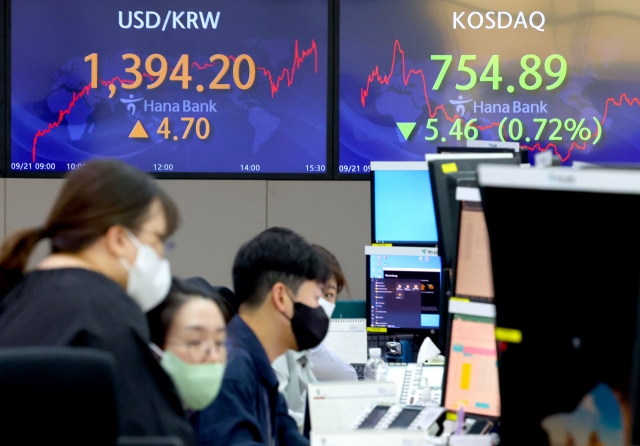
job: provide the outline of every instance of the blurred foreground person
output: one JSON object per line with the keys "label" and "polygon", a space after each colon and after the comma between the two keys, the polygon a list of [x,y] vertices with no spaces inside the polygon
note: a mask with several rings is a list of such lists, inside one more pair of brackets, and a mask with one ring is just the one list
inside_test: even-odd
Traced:
{"label": "blurred foreground person", "polygon": [[[119,434],[130,436],[176,436],[182,438],[186,445],[197,445],[193,431],[183,416],[182,405],[169,377],[163,370],[149,348],[150,338],[145,312],[155,307],[164,299],[171,285],[171,275],[168,261],[164,257],[164,243],[177,227],[179,218],[176,205],[149,175],[118,161],[92,161],[69,175],[43,227],[21,230],[5,240],[0,251],[0,347],[29,346],[75,346],[96,348],[113,354],[116,361],[116,373]],[[31,252],[37,243],[45,239],[49,240],[52,252],[33,271],[25,274],[25,269]]]}

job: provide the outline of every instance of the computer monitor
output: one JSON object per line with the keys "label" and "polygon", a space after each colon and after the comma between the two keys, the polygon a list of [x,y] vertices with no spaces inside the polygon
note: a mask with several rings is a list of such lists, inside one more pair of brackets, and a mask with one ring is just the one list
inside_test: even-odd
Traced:
{"label": "computer monitor", "polygon": [[429,168],[434,169],[431,174],[432,188],[434,191],[434,203],[436,211],[436,225],[438,229],[438,250],[443,262],[443,268],[452,268],[455,255],[456,236],[458,229],[458,223],[460,212],[460,203],[454,198],[459,181],[476,181],[477,177],[474,171],[462,171],[444,174],[437,172],[439,165],[450,165],[455,163],[445,162],[431,162]]}
{"label": "computer monitor", "polygon": [[372,176],[371,191],[372,227],[372,242],[377,243],[387,243],[403,246],[435,246],[438,241],[432,191],[429,173],[425,162],[371,162]]}
{"label": "computer monitor", "polygon": [[436,249],[409,247],[367,247],[365,251],[367,258],[367,272],[369,279],[367,294],[367,326],[377,331],[389,333],[420,333],[428,335],[433,338],[435,343],[440,343],[436,336],[440,327],[442,314],[441,275],[441,262]]}
{"label": "computer monitor", "polygon": [[[640,208],[640,171],[597,169],[578,171],[566,168],[522,169],[505,166],[480,166],[478,170],[479,183],[483,188],[483,205],[490,239],[499,339],[507,342],[501,350],[499,369],[502,410],[501,437],[505,444],[521,444],[525,432],[530,444],[548,444],[548,438],[539,423],[548,415],[573,411],[583,397],[601,382],[618,392],[629,411],[632,430],[631,444],[640,444],[640,414],[638,407],[640,376],[640,344],[638,336],[638,300],[640,292],[640,236],[637,213]],[[518,237],[523,227],[528,228],[528,238]]]}
{"label": "computer monitor", "polygon": [[427,163],[428,165],[433,195],[436,219],[436,226],[438,233],[438,250],[443,262],[443,268],[452,268],[456,250],[459,218],[460,214],[459,205],[455,195],[458,182],[464,180],[475,180],[477,166],[486,163],[515,165],[519,163],[512,154],[506,153],[501,155],[484,158],[431,160]]}
{"label": "computer monitor", "polygon": [[[469,299],[473,301],[492,302],[494,297],[493,276],[492,276],[490,243],[482,204],[467,197],[466,201],[461,201],[461,208],[459,224],[459,234],[457,246],[457,253],[454,271],[454,293],[456,297]],[[472,191],[478,189],[468,189]]]}
{"label": "computer monitor", "polygon": [[497,352],[495,334],[495,307],[490,304],[482,304],[451,301],[448,309],[452,319],[448,338],[447,359],[445,366],[444,395],[444,406],[448,411],[457,412],[462,405],[466,414],[497,419],[501,415],[500,395],[498,381]]}

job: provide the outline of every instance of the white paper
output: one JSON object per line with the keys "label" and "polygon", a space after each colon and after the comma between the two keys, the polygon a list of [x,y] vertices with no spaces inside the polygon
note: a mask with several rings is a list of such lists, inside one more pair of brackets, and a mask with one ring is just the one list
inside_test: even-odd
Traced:
{"label": "white paper", "polygon": [[323,342],[328,349],[342,360],[350,364],[363,364],[367,362],[367,344],[366,319],[331,319],[328,333]]}
{"label": "white paper", "polygon": [[419,350],[417,359],[417,363],[423,363],[433,358],[442,352],[440,351],[428,336],[423,342]]}

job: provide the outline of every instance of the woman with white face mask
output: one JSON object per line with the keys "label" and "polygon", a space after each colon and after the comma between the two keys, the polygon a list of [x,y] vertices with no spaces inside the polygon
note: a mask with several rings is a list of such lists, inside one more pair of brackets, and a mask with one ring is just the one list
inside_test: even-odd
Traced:
{"label": "woman with white face mask", "polygon": [[[295,420],[301,432],[304,425],[304,418],[307,399],[307,384],[319,381],[357,381],[357,374],[355,369],[328,349],[325,344],[323,342],[314,349],[295,352],[290,350],[276,359],[272,365],[279,382],[279,390],[285,397],[290,416]],[[324,285],[322,298],[318,302],[330,319],[333,314],[339,294],[347,285],[346,280],[339,263],[334,255],[321,246],[313,245],[330,268],[332,272],[332,276]]]}
{"label": "woman with white face mask", "polygon": [[160,361],[161,365],[171,378],[181,398],[184,409],[191,412],[201,410],[211,404],[219,392],[223,379],[226,363],[226,322],[231,316],[219,295],[208,292],[187,280],[174,279],[171,289],[165,300],[147,314],[151,336],[151,346]]}
{"label": "woman with white face mask", "polygon": [[[118,161],[92,161],[69,175],[43,227],[22,230],[5,239],[0,252],[0,347],[41,346],[74,346],[95,348],[111,353],[116,359],[116,398],[118,413],[119,435],[138,436],[178,436],[188,445],[198,444],[195,436],[184,416],[181,402],[166,374],[149,348],[149,329],[144,313],[159,304],[165,297],[171,284],[170,265],[164,257],[165,242],[178,226],[178,212],[175,204],[149,175]],[[37,243],[45,239],[50,242],[51,252],[32,272],[24,273],[30,254]]]}

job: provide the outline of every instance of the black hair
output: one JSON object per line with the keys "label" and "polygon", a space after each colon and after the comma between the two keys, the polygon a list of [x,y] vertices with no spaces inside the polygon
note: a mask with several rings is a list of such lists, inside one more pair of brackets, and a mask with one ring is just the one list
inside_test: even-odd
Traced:
{"label": "black hair", "polygon": [[167,236],[171,235],[179,225],[179,213],[175,203],[150,175],[118,160],[92,160],[78,170],[70,172],[43,226],[23,229],[6,238],[0,249],[0,298],[8,293],[23,277],[30,254],[39,241],[46,238],[50,238],[52,253],[77,253],[84,249],[106,233],[112,226],[122,225],[136,233],[148,217],[149,207],[154,199],[158,199],[163,207],[167,225]]}
{"label": "black hair", "polygon": [[203,296],[209,297],[215,299],[220,306],[226,323],[230,322],[231,318],[237,314],[239,305],[234,292],[230,289],[224,286],[213,286],[205,279],[201,277],[195,276],[183,280],[183,283],[185,283],[200,290]]}
{"label": "black hair", "polygon": [[332,275],[330,268],[319,253],[301,236],[289,229],[274,227],[264,231],[242,246],[238,252],[235,259],[232,272],[236,298],[239,305],[245,305],[251,308],[260,307],[274,284],[281,282],[296,293],[304,281],[316,281],[320,283],[326,282]]}
{"label": "black hair", "polygon": [[320,254],[331,269],[332,274],[337,286],[337,294],[339,294],[342,290],[346,288],[348,294],[350,295],[350,290],[343,271],[335,255],[322,246],[316,245],[312,245]]}
{"label": "black hair", "polygon": [[229,307],[218,294],[210,292],[205,288],[194,283],[190,279],[184,280],[173,278],[172,285],[168,294],[164,300],[156,307],[151,310],[147,313],[147,318],[149,326],[151,342],[164,349],[167,334],[178,310],[186,303],[195,297],[207,298],[212,300],[217,304],[221,311],[226,323],[230,320],[233,315],[229,311]]}

